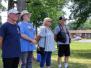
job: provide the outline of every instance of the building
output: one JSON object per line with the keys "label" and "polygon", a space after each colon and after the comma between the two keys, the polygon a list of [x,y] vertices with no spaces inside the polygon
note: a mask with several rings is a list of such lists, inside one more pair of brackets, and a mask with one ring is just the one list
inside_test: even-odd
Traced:
{"label": "building", "polygon": [[74,38],[74,35],[78,35],[82,38],[85,38],[90,39],[91,37],[91,30],[70,30],[71,37]]}

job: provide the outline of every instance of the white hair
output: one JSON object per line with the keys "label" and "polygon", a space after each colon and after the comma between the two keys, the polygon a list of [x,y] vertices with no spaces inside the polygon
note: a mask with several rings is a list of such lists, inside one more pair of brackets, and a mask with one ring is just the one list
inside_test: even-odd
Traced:
{"label": "white hair", "polygon": [[44,17],[43,24],[43,26],[46,22],[47,21],[52,21],[52,19],[48,17],[46,17],[45,19]]}

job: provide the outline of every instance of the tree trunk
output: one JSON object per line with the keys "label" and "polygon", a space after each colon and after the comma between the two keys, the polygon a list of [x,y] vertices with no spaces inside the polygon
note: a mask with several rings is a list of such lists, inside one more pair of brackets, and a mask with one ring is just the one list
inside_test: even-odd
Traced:
{"label": "tree trunk", "polygon": [[8,10],[14,7],[14,0],[8,0]]}
{"label": "tree trunk", "polygon": [[26,0],[17,0],[17,7],[18,11],[20,11],[21,13],[21,11],[26,9]]}

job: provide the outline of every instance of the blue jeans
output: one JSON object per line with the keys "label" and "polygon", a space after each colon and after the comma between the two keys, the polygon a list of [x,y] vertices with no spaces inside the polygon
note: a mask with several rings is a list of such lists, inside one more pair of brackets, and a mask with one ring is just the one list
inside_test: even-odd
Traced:
{"label": "blue jeans", "polygon": [[46,66],[50,66],[51,64],[51,56],[52,52],[45,52],[45,54],[43,55],[41,55],[40,68],[44,68],[44,64],[46,63]]}
{"label": "blue jeans", "polygon": [[21,56],[21,60],[22,64],[21,63],[21,68],[32,68],[32,53],[34,52],[30,51],[28,52],[22,52]]}

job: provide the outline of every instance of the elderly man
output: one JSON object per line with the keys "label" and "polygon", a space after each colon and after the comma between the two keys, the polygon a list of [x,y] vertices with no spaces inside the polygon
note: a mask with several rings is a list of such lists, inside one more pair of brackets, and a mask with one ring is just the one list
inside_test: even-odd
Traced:
{"label": "elderly man", "polygon": [[54,31],[55,37],[55,39],[58,45],[58,65],[59,63],[58,68],[62,68],[61,61],[62,56],[64,56],[64,68],[68,68],[68,61],[70,54],[70,40],[71,42],[70,38],[71,40],[69,32],[65,25],[65,23],[66,19],[62,16],[60,17],[59,18],[59,24],[55,29],[55,33]]}
{"label": "elderly man", "polygon": [[2,50],[2,54],[3,64],[3,68],[18,68],[19,59],[20,53],[20,33],[18,25],[17,26],[16,22],[18,19],[18,15],[19,15],[17,10],[15,9],[10,9],[8,12],[8,18],[6,23],[5,21],[5,25],[4,23],[0,28],[0,46]]}

